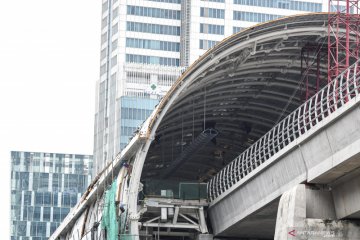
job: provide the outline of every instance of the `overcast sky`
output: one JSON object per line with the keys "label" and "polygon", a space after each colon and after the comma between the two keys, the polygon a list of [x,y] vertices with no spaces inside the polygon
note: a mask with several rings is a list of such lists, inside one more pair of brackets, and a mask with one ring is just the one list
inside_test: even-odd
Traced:
{"label": "overcast sky", "polygon": [[10,229],[10,151],[31,151],[92,154],[94,113],[95,105],[95,83],[99,75],[100,22],[101,2],[96,0],[1,0],[0,5],[0,157],[1,161],[0,172],[1,185],[0,189],[1,213],[0,222],[2,231],[0,239],[9,239],[9,232],[2,233],[4,229]]}

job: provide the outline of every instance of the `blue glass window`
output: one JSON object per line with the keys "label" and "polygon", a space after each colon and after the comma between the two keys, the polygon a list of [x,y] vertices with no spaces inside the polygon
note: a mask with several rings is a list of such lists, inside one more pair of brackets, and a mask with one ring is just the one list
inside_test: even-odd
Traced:
{"label": "blue glass window", "polygon": [[203,17],[215,18],[224,19],[224,17],[225,13],[223,9],[206,8],[202,7],[200,9],[200,16]]}
{"label": "blue glass window", "polygon": [[126,62],[142,63],[147,64],[156,64],[168,66],[179,66],[180,64],[180,59],[174,58],[159,57],[153,56],[140,55],[130,54],[126,54]]}
{"label": "blue glass window", "polygon": [[180,11],[176,10],[166,9],[152,8],[140,6],[136,6],[128,5],[127,8],[127,14],[132,15],[143,16],[147,17],[160,18],[173,19],[180,20]]}
{"label": "blue glass window", "polygon": [[168,51],[179,52],[180,50],[180,43],[175,42],[171,42],[154,40],[143,39],[131,38],[127,38],[126,41],[126,46],[128,47],[137,48],[148,49],[157,50]]}
{"label": "blue glass window", "polygon": [[199,48],[202,49],[206,50],[211,48],[216,45],[217,41],[208,40],[200,39],[199,42]]}
{"label": "blue glass window", "polygon": [[320,3],[305,2],[301,1],[287,0],[233,0],[234,4],[246,5],[253,6],[265,7],[270,8],[276,8],[294,10],[302,11],[317,12],[321,12],[322,10],[322,4]]}
{"label": "blue glass window", "polygon": [[240,32],[243,28],[242,27],[238,27],[234,26],[233,29],[233,34]]}
{"label": "blue glass window", "polygon": [[224,26],[220,25],[205,24],[201,23],[200,26],[200,33],[206,33],[211,34],[224,35]]}
{"label": "blue glass window", "polygon": [[233,18],[234,20],[238,20],[252,22],[263,22],[273,20],[282,17],[282,15],[278,15],[261,13],[248,12],[238,11],[234,11],[233,14]]}
{"label": "blue glass window", "polygon": [[226,1],[224,0],[202,0],[200,1],[212,2],[216,2],[223,3]]}
{"label": "blue glass window", "polygon": [[181,0],[148,0],[146,1],[160,2],[171,3],[175,3],[180,4],[181,2]]}
{"label": "blue glass window", "polygon": [[127,22],[127,31],[139,32],[143,32],[155,34],[171,35],[180,36],[180,27],[167,25],[152,24],[148,23],[132,22]]}

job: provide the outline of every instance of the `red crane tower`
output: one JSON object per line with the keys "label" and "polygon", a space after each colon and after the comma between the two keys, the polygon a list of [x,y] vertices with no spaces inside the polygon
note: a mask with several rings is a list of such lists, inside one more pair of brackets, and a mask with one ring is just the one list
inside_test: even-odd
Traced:
{"label": "red crane tower", "polygon": [[329,0],[328,34],[328,82],[337,77],[340,73],[344,71],[352,64],[359,59],[360,39],[360,21],[359,0]]}

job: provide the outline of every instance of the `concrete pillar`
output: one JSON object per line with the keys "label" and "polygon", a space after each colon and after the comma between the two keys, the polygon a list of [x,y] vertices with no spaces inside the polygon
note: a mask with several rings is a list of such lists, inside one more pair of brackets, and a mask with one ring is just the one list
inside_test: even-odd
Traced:
{"label": "concrete pillar", "polygon": [[301,184],[294,187],[288,191],[283,194],[280,200],[278,208],[276,224],[274,240],[287,240],[290,232],[295,228],[304,228],[305,224],[304,225],[304,220],[306,217],[306,204],[305,185]]}
{"label": "concrete pillar", "polygon": [[[289,190],[281,196],[278,208],[274,240],[302,239],[329,239],[356,240],[360,239],[360,221],[351,220],[337,220],[335,214],[336,203],[334,207],[334,205],[330,189],[313,186],[305,186],[304,184],[300,184]],[[355,194],[349,194],[352,196]]]}

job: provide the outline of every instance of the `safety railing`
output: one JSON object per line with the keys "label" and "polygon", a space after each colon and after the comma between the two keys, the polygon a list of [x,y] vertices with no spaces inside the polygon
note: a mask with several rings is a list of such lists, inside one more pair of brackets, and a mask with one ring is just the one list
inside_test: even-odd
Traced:
{"label": "safety railing", "polygon": [[262,137],[214,176],[208,183],[208,197],[210,201],[214,200],[227,190],[246,176],[251,172],[299,137],[303,135],[320,122],[329,116],[348,102],[360,94],[360,61],[357,62],[351,66],[323,88],[289,115],[276,125]]}

